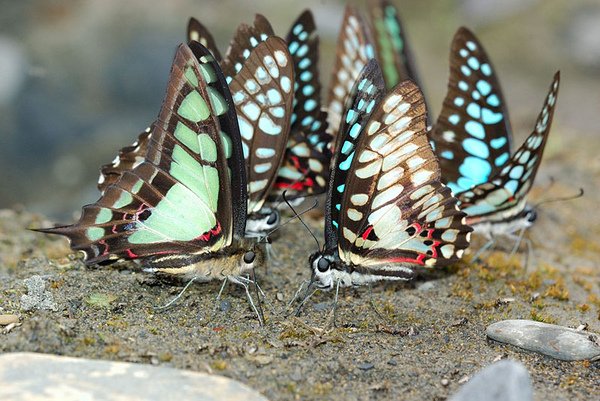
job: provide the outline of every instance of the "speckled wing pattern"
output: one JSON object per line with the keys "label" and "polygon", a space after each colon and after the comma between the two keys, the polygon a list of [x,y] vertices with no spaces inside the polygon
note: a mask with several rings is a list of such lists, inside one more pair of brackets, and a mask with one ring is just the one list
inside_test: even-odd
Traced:
{"label": "speckled wing pattern", "polygon": [[273,36],[260,43],[250,51],[248,58],[243,61],[243,67],[233,76],[230,87],[234,104],[237,111],[244,157],[246,160],[249,204],[248,209],[249,213],[257,212],[261,209],[277,176],[277,172],[282,162],[287,144],[293,104],[294,71],[292,58],[288,51],[286,43],[282,39]]}
{"label": "speckled wing pattern", "polygon": [[369,0],[368,7],[370,18],[371,28],[374,38],[374,42],[378,61],[380,62],[387,88],[390,89],[397,85],[398,83],[407,79],[411,79],[421,87],[412,56],[403,26],[401,22],[398,10],[392,3],[386,0]]}
{"label": "speckled wing pattern", "polygon": [[346,7],[338,38],[336,56],[333,69],[328,98],[328,117],[329,131],[335,138],[339,132],[339,128],[346,99],[363,68],[369,60],[375,57],[371,36],[367,25],[358,11],[350,6]]}
{"label": "speckled wing pattern", "polygon": [[367,267],[370,274],[407,274],[405,269],[394,269],[393,264],[407,264],[427,267],[448,265],[458,260],[468,246],[471,228],[465,224],[465,214],[458,209],[458,201],[440,181],[439,166],[427,138],[426,111],[422,93],[412,81],[404,81],[387,94],[377,106],[358,141],[356,155],[349,171],[342,203],[342,211],[340,219],[338,251],[341,259],[347,264]]}
{"label": "speckled wing pattern", "polygon": [[476,185],[487,182],[510,158],[511,146],[511,131],[506,104],[502,95],[499,83],[491,63],[483,47],[471,32],[463,27],[458,30],[453,39],[450,57],[450,74],[447,94],[439,117],[430,134],[436,154],[439,158],[443,179],[455,194],[465,191]]}
{"label": "speckled wing pattern", "polygon": [[152,258],[158,255],[191,255],[217,251],[230,245],[233,239],[243,237],[246,215],[245,173],[238,127],[232,100],[223,75],[208,50],[198,43],[193,42],[188,45],[180,45],[176,53],[163,106],[152,129],[144,162],[123,173],[117,182],[107,187],[97,203],[84,206],[80,220],[72,225],[40,230],[44,232],[64,235],[70,238],[72,249],[85,252],[87,264],[113,262],[120,259]]}
{"label": "speckled wing pattern", "polygon": [[244,62],[250,55],[252,50],[269,37],[274,36],[273,29],[267,19],[262,14],[256,14],[254,22],[252,26],[245,24],[240,24],[236,30],[221,64],[222,70],[226,77],[228,83],[230,83],[233,76],[241,70]]}
{"label": "speckled wing pattern", "polygon": [[469,215],[468,219],[472,224],[484,221],[502,221],[516,215],[525,208],[526,196],[532,185],[537,171],[541,162],[543,153],[551,126],[559,88],[560,74],[557,72],[551,85],[543,107],[537,119],[534,131],[532,133],[499,172],[492,177],[490,181],[476,186],[468,191],[462,193],[458,196],[461,203],[461,208]]}
{"label": "speckled wing pattern", "polygon": [[217,62],[221,62],[222,58],[215,41],[211,33],[201,22],[194,18],[190,18],[187,29],[187,34],[188,42],[193,41],[197,41],[209,50]]}
{"label": "speckled wing pattern", "polygon": [[321,89],[318,67],[319,56],[318,49],[318,38],[312,13],[307,9],[296,19],[286,37],[288,48],[293,60],[295,72],[294,99],[294,107],[291,120],[290,135],[283,164],[279,170],[277,179],[270,198],[273,203],[281,199],[282,192],[286,190],[286,198],[291,199],[325,192],[331,154],[328,147],[332,137],[326,132],[328,126],[326,121],[327,113],[322,110],[320,97]]}
{"label": "speckled wing pattern", "polygon": [[385,93],[384,84],[380,68],[376,60],[372,59],[365,66],[359,76],[346,101],[344,117],[342,121],[335,149],[338,149],[333,163],[328,190],[327,202],[325,208],[325,230],[326,248],[333,248],[338,242],[339,221],[342,208],[342,201],[346,187],[346,183],[350,169],[356,154],[356,145],[359,138],[374,110],[376,105],[381,99]]}
{"label": "speckled wing pattern", "polygon": [[102,193],[112,184],[116,183],[124,172],[132,169],[143,162],[146,154],[152,130],[152,126],[140,133],[137,140],[130,145],[127,146],[120,149],[118,154],[112,162],[104,165],[101,168],[97,186],[101,193]]}

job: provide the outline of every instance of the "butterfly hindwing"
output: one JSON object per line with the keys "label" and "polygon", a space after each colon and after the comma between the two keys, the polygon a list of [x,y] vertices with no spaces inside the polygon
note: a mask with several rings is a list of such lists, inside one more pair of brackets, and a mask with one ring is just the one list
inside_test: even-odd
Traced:
{"label": "butterfly hindwing", "polygon": [[336,54],[328,98],[328,121],[330,131],[335,139],[338,132],[346,99],[363,68],[369,60],[375,57],[372,41],[368,27],[359,12],[354,8],[346,6],[342,24],[338,38]]}
{"label": "butterfly hindwing", "polygon": [[346,111],[340,125],[339,135],[336,139],[336,154],[331,171],[325,215],[325,228],[326,248],[332,248],[338,242],[337,235],[340,222],[339,218],[342,208],[342,202],[350,169],[356,155],[356,145],[370,118],[376,106],[383,96],[384,92],[384,83],[381,71],[377,62],[373,59],[366,64],[359,76],[346,101],[345,109]]}
{"label": "butterfly hindwing", "polygon": [[469,215],[469,220],[476,222],[482,219],[502,220],[521,211],[525,204],[526,196],[532,185],[538,168],[541,162],[543,153],[551,126],[559,88],[560,74],[557,72],[551,85],[543,107],[537,119],[534,130],[522,145],[496,175],[492,176],[490,181],[479,185],[459,195],[462,209]]}
{"label": "butterfly hindwing", "polygon": [[437,155],[445,182],[456,194],[467,190],[474,186],[485,182],[503,166],[510,159],[511,145],[511,130],[506,106],[495,71],[483,47],[471,32],[464,27],[459,29],[453,39],[450,57],[450,74],[447,94],[439,117],[430,135]]}
{"label": "butterfly hindwing", "polygon": [[221,62],[222,58],[215,41],[209,30],[199,21],[194,18],[190,18],[187,29],[187,36],[188,42],[193,41],[199,42],[201,44],[209,50],[217,62]]}
{"label": "butterfly hindwing", "polygon": [[[426,110],[422,94],[416,85],[410,81],[405,81],[394,88],[377,106],[358,141],[356,155],[349,171],[342,203],[340,221],[338,250],[341,258],[346,264],[358,265],[368,269],[371,274],[385,274],[377,268],[391,269],[388,265],[404,263],[423,266],[442,266],[458,261],[468,244],[471,228],[465,225],[465,214],[458,210],[456,198],[452,197],[449,189],[441,184],[439,168],[426,134]],[[407,270],[407,278],[412,276]]]}
{"label": "butterfly hindwing", "polygon": [[234,235],[244,234],[246,201],[241,191],[232,190],[232,183],[245,184],[245,179],[235,115],[225,81],[209,51],[196,42],[189,45],[179,45],[171,71],[167,92],[160,114],[152,129],[144,162],[123,173],[119,180],[106,188],[103,195],[96,203],[84,207],[81,219],[74,225],[43,230],[47,232],[65,235],[70,238],[72,248],[85,251],[87,264],[109,262],[124,258],[142,258],[155,255],[212,252],[230,244]]}
{"label": "butterfly hindwing", "polygon": [[241,70],[233,76],[230,86],[234,103],[237,110],[244,156],[246,160],[249,201],[249,212],[257,212],[262,206],[276,177],[284,155],[287,143],[293,104],[293,88],[294,76],[293,63],[285,42],[277,37],[269,37],[254,48],[247,59],[243,63]]}

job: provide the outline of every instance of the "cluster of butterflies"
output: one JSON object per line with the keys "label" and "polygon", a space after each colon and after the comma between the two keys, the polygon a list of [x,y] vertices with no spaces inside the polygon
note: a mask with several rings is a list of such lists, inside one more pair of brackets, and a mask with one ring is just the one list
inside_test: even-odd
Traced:
{"label": "cluster of butterflies", "polygon": [[73,250],[84,251],[86,264],[105,264],[126,259],[140,261],[146,271],[202,280],[221,279],[247,286],[249,274],[265,259],[265,236],[280,224],[279,210],[283,196],[291,201],[326,192],[324,247],[309,257],[312,281],[320,289],[366,284],[381,280],[409,280],[419,267],[441,267],[458,261],[468,246],[473,229],[486,235],[513,234],[532,225],[536,213],[525,201],[541,161],[557,98],[560,74],[556,73],[533,132],[514,154],[507,110],[494,69],[481,44],[469,30],[460,27],[452,42],[448,91],[438,121],[429,125],[426,106],[396,7],[384,0],[371,1],[369,19],[347,6],[339,35],[336,60],[326,107],[321,106],[318,61],[318,39],[311,11],[302,12],[284,39],[275,35],[267,19],[258,14],[252,26],[240,24],[223,58],[208,30],[195,19],[189,21],[186,44],[178,46],[171,70],[166,96],[158,117],[131,146],[121,149],[113,163],[103,166],[98,186],[102,194],[98,201],[84,207],[80,220],[76,224],[38,230],[68,236]]}

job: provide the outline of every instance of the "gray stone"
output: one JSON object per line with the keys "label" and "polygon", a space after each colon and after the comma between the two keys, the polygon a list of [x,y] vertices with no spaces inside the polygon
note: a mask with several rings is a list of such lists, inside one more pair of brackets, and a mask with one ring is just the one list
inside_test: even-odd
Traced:
{"label": "gray stone", "polygon": [[491,339],[516,346],[527,350],[543,354],[558,359],[567,361],[586,360],[595,360],[600,359],[600,335],[584,331],[579,331],[561,326],[527,320],[506,320],[494,323],[486,328],[486,333]]}
{"label": "gray stone", "polygon": [[87,400],[91,401],[144,400],[233,400],[266,401],[265,397],[241,383],[225,377],[175,369],[130,363],[103,361],[30,353],[8,353],[0,356],[0,399],[15,401],[36,400],[55,401]]}
{"label": "gray stone", "polygon": [[450,398],[449,401],[528,401],[533,400],[533,391],[528,371],[523,365],[517,362],[508,360],[503,360],[489,366],[478,372],[475,376],[459,389],[459,391]]}
{"label": "gray stone", "polygon": [[57,307],[54,301],[52,293],[45,290],[46,282],[40,275],[35,275],[28,278],[23,281],[28,290],[27,294],[22,295],[20,302],[21,302],[21,307],[24,311],[39,310],[51,310],[56,311]]}

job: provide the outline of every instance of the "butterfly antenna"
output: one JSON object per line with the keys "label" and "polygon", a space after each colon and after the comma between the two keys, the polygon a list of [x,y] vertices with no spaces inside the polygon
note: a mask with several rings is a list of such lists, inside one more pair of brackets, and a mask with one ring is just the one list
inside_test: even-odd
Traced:
{"label": "butterfly antenna", "polygon": [[314,239],[317,245],[317,248],[320,252],[321,248],[318,239],[303,220],[301,217],[301,214],[305,213],[310,210],[311,210],[317,206],[319,200],[315,200],[315,204],[309,209],[299,214],[297,212],[294,208],[289,202],[286,197],[286,192],[288,191],[284,191],[282,195],[283,199],[285,202],[295,215],[294,218],[297,217],[302,224]]}
{"label": "butterfly antenna", "polygon": [[541,205],[544,204],[555,202],[566,201],[573,200],[582,197],[584,194],[584,189],[580,188],[578,194],[574,195],[563,197],[547,199],[541,201],[533,205],[534,209]]}
{"label": "butterfly antenna", "polygon": [[[257,243],[263,243],[261,242],[270,243],[270,241],[269,237],[272,233],[276,231],[282,227],[288,224],[297,218],[301,220],[300,216],[312,210],[318,206],[318,202],[316,199],[315,202],[312,206],[305,210],[299,213],[295,213],[295,215],[279,225],[260,238]],[[293,208],[291,209],[295,212]]]}

